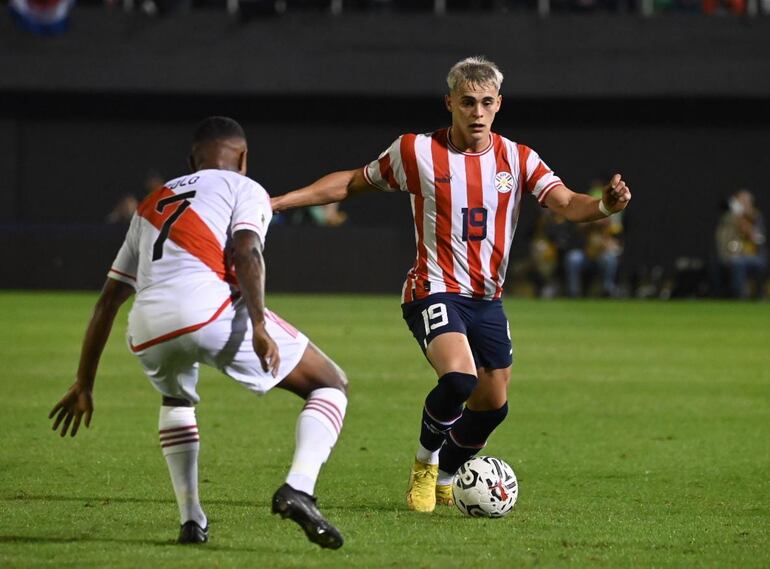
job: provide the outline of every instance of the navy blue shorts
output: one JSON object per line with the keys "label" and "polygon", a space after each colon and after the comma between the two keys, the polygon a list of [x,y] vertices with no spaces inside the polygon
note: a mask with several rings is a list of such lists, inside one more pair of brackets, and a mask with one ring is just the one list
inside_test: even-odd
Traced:
{"label": "navy blue shorts", "polygon": [[501,300],[483,300],[466,297],[451,293],[435,293],[423,299],[402,304],[403,317],[424,353],[429,343],[438,335],[448,332],[460,332],[468,338],[474,360],[477,368],[499,369],[506,368],[512,364],[512,347],[508,323]]}

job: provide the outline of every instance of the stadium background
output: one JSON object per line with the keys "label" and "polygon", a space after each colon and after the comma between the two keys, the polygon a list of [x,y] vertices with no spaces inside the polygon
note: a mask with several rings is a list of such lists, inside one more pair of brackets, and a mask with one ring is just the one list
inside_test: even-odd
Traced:
{"label": "stadium background", "polygon": [[[541,20],[533,12],[420,14],[350,12],[336,17],[308,12],[240,22],[220,10],[195,10],[160,19],[95,6],[74,8],[68,33],[43,39],[21,32],[5,17],[0,24],[0,287],[96,289],[122,239],[124,228],[104,224],[104,216],[124,193],[142,196],[145,173],[154,168],[167,178],[183,173],[192,125],[207,114],[226,114],[241,119],[251,139],[250,174],[277,195],[332,170],[359,166],[374,158],[402,131],[429,131],[449,123],[441,101],[446,70],[454,61],[471,54],[484,54],[500,64],[507,77],[503,86],[504,104],[494,130],[535,148],[570,187],[584,192],[592,178],[622,171],[635,195],[626,219],[626,245],[620,277],[628,281],[659,266],[673,280],[680,259],[710,261],[720,200],[740,187],[751,188],[766,216],[769,209],[766,170],[770,120],[764,110],[770,98],[770,18],[676,14],[646,18],[633,14],[560,14]],[[344,204],[350,222],[339,228],[276,226],[271,231],[267,253],[270,292],[397,292],[415,251],[407,197],[374,194]],[[525,259],[536,203],[527,198],[514,244],[513,259]]]}
{"label": "stadium background", "polygon": [[[556,11],[558,5],[612,4],[617,0],[555,0],[552,18],[539,19],[533,6],[508,13],[344,13],[338,16],[308,12],[242,21],[218,7],[150,18],[137,8],[154,0],[136,0],[137,11],[125,13],[111,0],[81,0],[65,33],[48,37],[25,34],[0,10],[0,289],[0,433],[0,566],[357,568],[402,567],[770,567],[770,451],[766,429],[770,421],[770,302],[533,300],[518,288],[504,298],[516,352],[510,414],[484,451],[512,464],[522,486],[515,512],[502,520],[469,519],[445,507],[427,519],[406,509],[403,496],[423,400],[434,375],[402,323],[397,292],[414,250],[408,201],[404,195],[368,195],[344,204],[350,218],[344,226],[276,225],[268,237],[268,305],[301,329],[338,362],[351,379],[350,404],[342,437],[318,484],[319,503],[347,538],[340,552],[318,551],[295,527],[269,515],[270,498],[292,460],[294,422],[302,402],[280,389],[261,400],[212,369],[202,369],[198,419],[203,435],[201,496],[212,521],[212,541],[201,549],[177,547],[177,508],[157,444],[157,394],[146,383],[124,340],[128,305],[120,311],[99,368],[93,424],[74,438],[59,439],[45,418],[75,373],[84,327],[125,228],[105,223],[105,216],[126,192],[141,197],[150,168],[170,177],[183,172],[193,124],[217,112],[240,118],[251,136],[251,174],[277,194],[334,169],[358,166],[376,156],[398,133],[447,125],[441,99],[447,66],[470,53],[487,54],[507,72],[496,130],[535,147],[574,189],[585,191],[589,180],[617,169],[627,177],[635,195],[627,216],[622,279],[659,267],[687,295],[698,294],[685,259],[709,261],[720,200],[739,187],[751,188],[766,216],[770,205],[766,176],[770,90],[770,17],[698,14],[695,0],[655,0],[654,5],[687,4],[691,12],[666,11],[647,18],[629,13]],[[525,261],[536,204],[528,199],[513,248],[515,264]],[[349,0],[356,3],[426,3],[434,0]],[[297,294],[301,291],[338,291],[344,294]]]}

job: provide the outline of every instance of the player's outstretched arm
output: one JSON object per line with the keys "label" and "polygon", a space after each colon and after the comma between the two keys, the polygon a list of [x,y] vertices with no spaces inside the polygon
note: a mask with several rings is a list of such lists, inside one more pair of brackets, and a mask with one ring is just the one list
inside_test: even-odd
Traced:
{"label": "player's outstretched arm", "polygon": [[55,432],[61,426],[61,437],[65,436],[70,428],[70,435],[74,437],[77,433],[82,420],[84,419],[86,427],[90,426],[93,410],[92,391],[101,355],[111,332],[114,319],[120,307],[134,292],[133,286],[108,278],[98,299],[86,331],[81,350],[80,361],[75,382],[49,413],[49,419],[56,417],[52,427]]}
{"label": "player's outstretched arm", "polygon": [[575,222],[583,222],[592,221],[606,217],[610,213],[614,213],[624,210],[631,198],[630,190],[623,180],[620,174],[615,174],[603,190],[603,195],[600,200],[587,195],[576,193],[561,185],[551,190],[546,197],[545,203],[549,209],[569,220]]}
{"label": "player's outstretched arm", "polygon": [[326,175],[307,186],[271,199],[271,206],[274,212],[301,207],[327,204],[341,201],[354,194],[376,189],[368,184],[363,175],[363,169],[340,171]]}
{"label": "player's outstretched arm", "polygon": [[259,238],[255,232],[248,230],[239,230],[233,236],[233,252],[232,257],[240,289],[248,310],[253,329],[253,347],[260,360],[263,370],[277,376],[280,363],[280,356],[277,346],[266,330],[265,325],[264,285],[265,279],[264,261],[261,251],[261,244]]}

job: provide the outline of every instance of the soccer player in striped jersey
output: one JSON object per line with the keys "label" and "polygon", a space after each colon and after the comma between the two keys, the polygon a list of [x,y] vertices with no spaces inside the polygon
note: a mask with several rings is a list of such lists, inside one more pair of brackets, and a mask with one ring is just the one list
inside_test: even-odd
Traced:
{"label": "soccer player in striped jersey", "polygon": [[614,175],[599,199],[570,191],[533,149],[490,131],[502,101],[500,90],[503,77],[497,66],[484,58],[472,57],[459,62],[450,69],[445,104],[451,115],[451,126],[426,134],[403,134],[375,160],[362,168],[328,174],[308,186],[272,199],[274,211],[339,201],[355,193],[370,191],[401,191],[409,193],[414,218],[417,254],[413,267],[408,271],[402,294],[402,315],[439,379],[425,400],[418,446],[407,493],[408,508],[423,512],[433,511],[436,503],[451,504],[451,478],[457,469],[484,446],[489,436],[508,414],[507,388],[511,374],[512,350],[508,322],[500,302],[510,249],[523,196],[530,193],[540,204],[574,222],[594,221],[626,208],[632,194],[619,174]]}
{"label": "soccer player in striped jersey", "polygon": [[93,413],[92,390],[100,358],[120,306],[136,292],[129,318],[128,343],[150,381],[163,397],[159,417],[159,440],[167,463],[180,513],[179,543],[202,543],[208,541],[208,522],[198,497],[198,452],[201,444],[194,405],[200,400],[196,390],[200,362],[216,368],[259,395],[276,386],[290,391],[307,400],[297,420],[295,455],[285,483],[273,494],[272,511],[299,524],[310,540],[324,548],[340,548],[344,539],[319,511],[313,493],[319,472],[337,440],[347,407],[346,378],[341,369],[302,334],[264,306],[263,246],[272,214],[266,190],[246,176],[247,145],[243,129],[233,119],[212,116],[201,123],[195,132],[190,162],[193,173],[170,181],[146,198],[134,215],[124,243],[112,266],[85,334],[76,381],[51,412],[53,429],[76,436],[82,419],[88,427]]}

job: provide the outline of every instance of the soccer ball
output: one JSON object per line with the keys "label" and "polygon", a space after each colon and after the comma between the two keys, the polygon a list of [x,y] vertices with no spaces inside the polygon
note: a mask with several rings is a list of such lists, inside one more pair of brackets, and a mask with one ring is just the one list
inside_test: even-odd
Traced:
{"label": "soccer ball", "polygon": [[494,518],[503,517],[511,511],[517,499],[518,493],[518,485],[516,477],[511,467],[505,462],[498,458],[487,456],[477,456],[464,463],[454,476],[452,483],[452,492],[455,503],[462,513],[474,517],[487,517]]}

